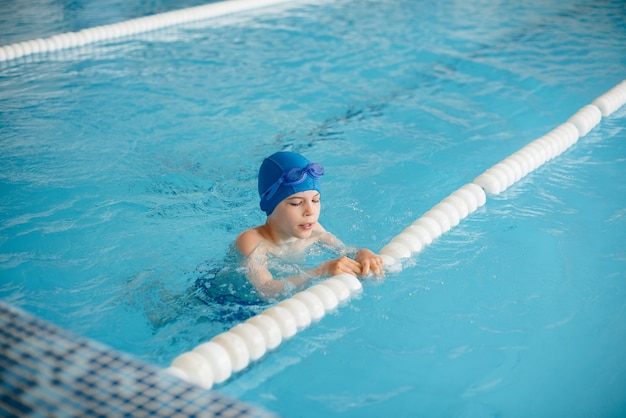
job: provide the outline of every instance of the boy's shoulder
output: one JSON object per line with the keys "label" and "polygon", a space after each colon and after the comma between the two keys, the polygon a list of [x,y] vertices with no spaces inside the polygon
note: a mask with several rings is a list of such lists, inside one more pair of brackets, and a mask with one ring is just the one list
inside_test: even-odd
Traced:
{"label": "boy's shoulder", "polygon": [[253,227],[255,228],[250,228],[240,233],[236,240],[236,245],[241,254],[245,256],[249,256],[258,246],[264,239],[263,235],[261,233],[257,227]]}

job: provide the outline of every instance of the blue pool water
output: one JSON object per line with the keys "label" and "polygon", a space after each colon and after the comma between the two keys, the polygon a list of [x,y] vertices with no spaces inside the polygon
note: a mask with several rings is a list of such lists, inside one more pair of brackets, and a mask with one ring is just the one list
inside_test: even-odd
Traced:
{"label": "blue pool water", "polygon": [[[234,324],[255,309],[198,304],[187,292],[203,270],[220,263],[239,230],[263,222],[256,195],[256,171],[263,157],[279,149],[296,150],[325,165],[322,224],[349,244],[378,249],[440,200],[516,150],[560,124],[585,105],[626,77],[626,14],[621,1],[534,1],[518,4],[417,1],[359,1],[313,2],[197,23],[6,64],[0,66],[0,298],[59,325],[160,366]],[[285,416],[623,416],[626,412],[626,285],[626,130],[626,109],[620,109],[560,157],[537,170],[474,213],[382,282],[365,282],[363,294],[216,389]],[[59,1],[49,7],[89,16],[88,25],[114,22],[114,9],[91,1],[73,9]],[[2,19],[3,44],[28,39],[19,20]],[[72,18],[56,20],[50,31],[38,24],[35,38],[84,27]],[[147,5],[145,13],[164,10],[168,2]]]}

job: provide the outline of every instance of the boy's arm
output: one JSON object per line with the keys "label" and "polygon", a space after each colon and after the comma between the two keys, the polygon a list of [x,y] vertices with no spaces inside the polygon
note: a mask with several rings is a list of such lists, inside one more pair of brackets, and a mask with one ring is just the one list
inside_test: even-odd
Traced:
{"label": "boy's arm", "polygon": [[307,285],[313,277],[320,277],[345,273],[351,274],[357,276],[361,271],[361,266],[359,262],[345,256],[332,260],[326,261],[319,266],[300,275],[283,278],[279,279],[275,279],[267,267],[267,259],[262,247],[258,247],[251,256],[247,258],[245,265],[247,271],[246,276],[247,280],[255,287],[260,298],[266,301],[270,301],[281,297],[289,293],[294,289],[300,289]]}
{"label": "boy's arm", "polygon": [[247,260],[246,265],[247,269],[246,278],[255,288],[260,298],[266,301],[276,299],[284,295],[285,291],[285,282],[289,282],[296,288],[300,288],[310,281],[310,277],[293,276],[285,278],[281,280],[274,279],[272,274],[267,267],[266,254],[261,250],[257,248]]}
{"label": "boy's arm", "polygon": [[[286,292],[285,283],[289,283],[296,288],[301,288],[310,282],[312,277],[320,277],[344,273],[348,273],[355,276],[364,275],[360,260],[355,260],[345,256],[324,262],[318,267],[308,271],[301,276],[293,276],[281,279],[275,279],[267,267],[267,254],[262,244],[263,238],[255,229],[249,229],[240,234],[236,241],[237,248],[246,260],[244,265],[247,271],[246,278],[255,288],[262,299],[267,301],[278,298]],[[336,247],[346,247],[335,236],[327,232],[319,224],[320,241]],[[375,266],[377,256],[369,252],[374,258],[372,262],[365,252],[363,258],[367,264],[367,274],[371,269],[375,274],[379,271]]]}
{"label": "boy's arm", "polygon": [[281,280],[275,280],[272,274],[267,267],[267,255],[262,245],[263,238],[256,229],[248,229],[240,234],[236,241],[237,248],[246,261],[244,265],[247,271],[246,276],[247,280],[255,287],[260,298],[266,301],[278,298],[286,291],[284,281],[291,283],[294,287],[298,288],[309,282],[310,278],[297,276],[291,277]]}

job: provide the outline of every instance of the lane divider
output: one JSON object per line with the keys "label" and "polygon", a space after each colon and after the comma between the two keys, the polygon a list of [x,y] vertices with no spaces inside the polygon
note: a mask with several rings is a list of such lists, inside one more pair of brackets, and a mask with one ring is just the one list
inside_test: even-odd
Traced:
{"label": "lane divider", "polygon": [[276,349],[280,344],[321,319],[324,315],[335,310],[338,306],[345,303],[352,297],[362,291],[362,284],[356,277],[349,274],[342,274],[327,279],[278,303],[255,316],[214,337],[209,341],[199,345],[192,350],[177,356],[166,370],[182,379],[210,389],[215,384],[222,383],[231,377],[233,373],[239,372],[246,368],[250,363],[260,359],[269,351]]}
{"label": "lane divider", "polygon": [[610,115],[626,103],[626,79],[613,88],[579,110],[565,122],[543,136],[534,140],[519,150],[493,166],[475,178],[473,182],[465,185],[445,198],[390,241],[380,252],[388,269],[395,271],[402,270],[401,260],[419,252],[437,238],[485,203],[487,195],[498,195],[536,169],[564,152],[577,142],[579,138],[586,135],[605,117]]}
{"label": "lane divider", "polygon": [[9,61],[26,56],[51,52],[71,48],[84,46],[93,43],[138,34],[184,23],[192,22],[250,10],[262,8],[294,0],[228,0],[220,2],[137,18],[118,23],[94,27],[78,31],[59,34],[46,38],[42,38],[6,45],[0,47],[0,62]]}
{"label": "lane divider", "polygon": [[[464,185],[449,195],[406,228],[381,249],[380,254],[384,259],[386,270],[393,272],[402,270],[402,260],[411,257],[486,203],[487,195],[497,195],[534,170],[562,153],[591,131],[602,119],[626,104],[626,79],[615,87],[596,99],[591,105],[584,106],[564,123],[488,169],[471,183]],[[259,314],[174,359],[167,371],[187,381],[209,388],[230,378],[233,373],[240,372],[288,339],[317,321],[362,290],[361,282],[352,275],[344,274],[327,279],[271,307]]]}
{"label": "lane divider", "polygon": [[388,244],[381,249],[380,254],[383,258],[387,270],[396,272],[401,270],[401,260],[410,257],[414,254],[418,253],[424,248],[453,227],[459,224],[461,220],[465,218],[486,203],[486,195],[483,189],[474,183],[470,183],[463,186],[445,198],[406,228],[399,234],[390,240]]}

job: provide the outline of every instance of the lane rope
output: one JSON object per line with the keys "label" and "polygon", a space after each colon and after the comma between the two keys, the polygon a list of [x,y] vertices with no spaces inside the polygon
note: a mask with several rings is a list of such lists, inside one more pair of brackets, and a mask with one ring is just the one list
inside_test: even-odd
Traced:
{"label": "lane rope", "polygon": [[229,0],[215,3],[157,14],[129,20],[118,23],[93,27],[74,32],[70,32],[59,34],[46,38],[41,38],[0,46],[0,63],[37,54],[41,54],[83,46],[97,42],[110,40],[160,29],[180,24],[203,20],[250,10],[273,6],[277,4],[289,2],[294,0]]}

